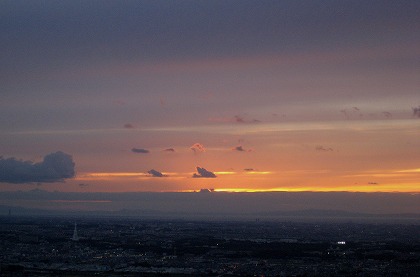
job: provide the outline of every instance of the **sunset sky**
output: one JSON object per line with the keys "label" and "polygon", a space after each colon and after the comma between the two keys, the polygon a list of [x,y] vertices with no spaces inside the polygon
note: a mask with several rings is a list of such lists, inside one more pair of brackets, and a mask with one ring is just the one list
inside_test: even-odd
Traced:
{"label": "sunset sky", "polygon": [[191,191],[207,188],[219,191],[334,191],[367,192],[420,192],[420,1],[317,1],[245,1],[18,1],[0,1],[0,157],[0,191],[39,189],[66,192]]}

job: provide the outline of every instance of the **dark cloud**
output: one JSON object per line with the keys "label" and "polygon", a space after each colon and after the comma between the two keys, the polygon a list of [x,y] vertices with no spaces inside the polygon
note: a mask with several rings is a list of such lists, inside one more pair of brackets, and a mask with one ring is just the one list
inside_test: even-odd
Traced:
{"label": "dark cloud", "polygon": [[368,184],[373,185],[377,185],[379,183],[375,182],[368,182]]}
{"label": "dark cloud", "polygon": [[317,146],[315,149],[318,151],[325,152],[334,151],[332,148],[328,147],[321,146]]}
{"label": "dark cloud", "polygon": [[412,108],[413,112],[413,116],[419,118],[420,118],[420,106]]}
{"label": "dark cloud", "polygon": [[148,173],[150,174],[154,177],[165,177],[165,175],[164,175],[160,172],[156,170],[152,169],[147,172]]}
{"label": "dark cloud", "polygon": [[59,151],[58,152],[52,153],[45,156],[42,162],[36,163],[29,161],[16,160],[15,158],[7,158],[9,159],[0,158],[0,182],[13,183],[33,183],[37,182],[41,183],[50,182],[60,182],[75,176],[75,169],[74,171],[75,164],[72,159],[72,156]]}
{"label": "dark cloud", "polygon": [[243,152],[251,152],[254,150],[250,149],[246,149],[242,147],[244,146],[237,146],[231,149],[234,151]]}
{"label": "dark cloud", "polygon": [[88,185],[90,184],[81,183],[80,182],[79,187],[83,188],[86,187],[90,186]]}
{"label": "dark cloud", "polygon": [[150,152],[150,151],[145,149],[139,148],[133,148],[130,150],[134,153],[137,153],[146,154]]}
{"label": "dark cloud", "polygon": [[247,151],[241,146],[237,146],[232,149],[232,150],[242,152]]}
{"label": "dark cloud", "polygon": [[205,149],[203,145],[199,143],[197,143],[193,144],[190,148],[192,150],[196,153],[199,152],[205,152]]}
{"label": "dark cloud", "polygon": [[192,177],[195,178],[215,178],[217,177],[214,173],[209,171],[204,168],[198,167],[196,167],[197,171],[197,173],[194,173]]}
{"label": "dark cloud", "polygon": [[251,172],[252,171],[256,171],[252,168],[245,168],[244,171]]}
{"label": "dark cloud", "polygon": [[174,148],[168,148],[161,151],[168,152],[176,152]]}
{"label": "dark cloud", "polygon": [[123,127],[127,129],[133,129],[134,127],[135,126],[129,123],[126,123],[126,125],[125,123]]}

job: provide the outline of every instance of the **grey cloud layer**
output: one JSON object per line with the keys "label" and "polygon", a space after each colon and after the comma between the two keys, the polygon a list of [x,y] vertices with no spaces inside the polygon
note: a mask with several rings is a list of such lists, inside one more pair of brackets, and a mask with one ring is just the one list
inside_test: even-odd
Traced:
{"label": "grey cloud layer", "polygon": [[45,156],[42,162],[36,163],[29,161],[18,160],[14,158],[0,159],[0,182],[15,183],[54,182],[58,182],[68,178],[71,178],[75,176],[75,164],[72,159],[72,156],[59,151],[58,152],[52,153]]}

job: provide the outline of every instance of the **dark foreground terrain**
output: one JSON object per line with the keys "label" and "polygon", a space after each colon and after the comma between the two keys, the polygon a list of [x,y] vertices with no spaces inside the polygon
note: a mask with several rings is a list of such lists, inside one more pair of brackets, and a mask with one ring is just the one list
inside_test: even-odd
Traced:
{"label": "dark foreground terrain", "polygon": [[[0,223],[0,276],[139,276],[274,276],[420,276],[420,225],[412,224],[308,223],[284,222],[209,222],[176,220],[160,221],[133,219],[101,218],[65,218],[51,217],[47,218],[25,217],[10,218],[2,217]],[[75,224],[77,222],[77,236],[73,239]]]}

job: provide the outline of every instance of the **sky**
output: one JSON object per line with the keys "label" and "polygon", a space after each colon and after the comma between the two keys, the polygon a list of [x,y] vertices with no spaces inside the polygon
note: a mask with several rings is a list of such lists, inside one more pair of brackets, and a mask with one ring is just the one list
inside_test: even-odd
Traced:
{"label": "sky", "polygon": [[231,192],[309,191],[314,192],[383,192],[420,193],[420,1],[317,1],[216,1],[0,1],[0,192],[38,189],[63,192],[185,192],[206,189]]}

